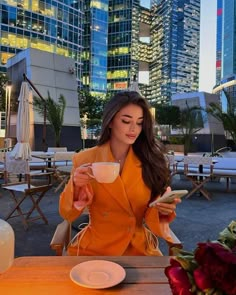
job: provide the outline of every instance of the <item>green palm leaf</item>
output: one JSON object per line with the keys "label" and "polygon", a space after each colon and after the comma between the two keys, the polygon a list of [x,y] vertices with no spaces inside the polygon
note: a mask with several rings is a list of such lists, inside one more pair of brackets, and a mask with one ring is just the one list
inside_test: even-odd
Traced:
{"label": "green palm leaf", "polygon": [[42,116],[44,116],[44,105],[46,105],[46,118],[54,132],[55,136],[55,142],[56,146],[60,146],[60,139],[62,127],[64,120],[64,114],[66,106],[66,101],[63,95],[61,94],[57,102],[51,98],[50,94],[48,91],[48,96],[44,101],[44,103],[42,103],[42,99],[38,97],[34,97],[34,102],[33,102],[35,110]]}

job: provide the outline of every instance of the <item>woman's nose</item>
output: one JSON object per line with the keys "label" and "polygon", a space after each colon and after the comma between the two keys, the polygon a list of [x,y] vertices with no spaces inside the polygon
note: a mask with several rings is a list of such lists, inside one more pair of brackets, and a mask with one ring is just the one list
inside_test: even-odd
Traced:
{"label": "woman's nose", "polygon": [[135,129],[135,123],[131,123],[130,126],[130,131],[134,131]]}

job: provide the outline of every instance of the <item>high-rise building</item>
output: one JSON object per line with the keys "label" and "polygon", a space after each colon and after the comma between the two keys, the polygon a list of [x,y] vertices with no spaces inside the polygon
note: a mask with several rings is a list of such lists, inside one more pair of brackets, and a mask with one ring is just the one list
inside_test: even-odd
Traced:
{"label": "high-rise building", "polygon": [[150,66],[150,76],[151,100],[161,103],[167,103],[171,100],[171,96],[176,93],[197,91],[199,82],[199,63],[200,17],[200,0],[152,0],[151,11],[152,15],[151,30],[151,34],[152,60]]}
{"label": "high-rise building", "polygon": [[222,4],[223,6],[222,0],[217,0],[217,25],[216,44],[216,85],[220,84],[221,78],[221,69],[222,61],[221,63],[222,57],[221,58],[222,53],[222,7],[223,9]]}
{"label": "high-rise building", "polygon": [[225,77],[236,73],[236,44],[235,46],[236,38],[236,32],[235,34],[236,24],[235,17],[236,1],[234,0],[230,1],[226,1],[224,0],[223,3],[223,14],[222,19],[223,17],[222,28],[222,55],[221,53],[222,59],[222,73],[221,77]]}
{"label": "high-rise building", "polygon": [[114,92],[126,89],[129,87],[133,77],[138,75],[139,65],[139,52],[138,48],[140,28],[140,9],[139,0],[97,0],[99,1],[86,0],[85,2],[84,45],[83,59],[84,63],[83,72],[83,85],[94,95],[101,95],[107,92]]}
{"label": "high-rise building", "polygon": [[217,67],[218,64],[216,64],[216,68],[217,72],[217,83],[213,90],[213,94],[214,93],[220,94],[222,110],[226,112],[229,107],[226,94],[231,101],[232,106],[235,110],[236,100],[236,39],[236,35],[235,31],[236,27],[235,15],[236,7],[236,0],[218,0],[217,5],[217,52],[216,63],[218,62],[219,57],[221,61],[220,68]]}
{"label": "high-rise building", "polygon": [[75,71],[79,82],[81,78],[81,71],[82,63],[81,63],[83,23],[83,0],[2,0],[0,6],[0,72],[6,72],[6,64],[8,59],[17,53],[27,48],[33,48],[74,58],[76,67]]}
{"label": "high-rise building", "polygon": [[140,0],[109,0],[109,19],[108,42],[108,72],[107,74],[108,90],[113,91],[117,91],[128,88],[132,79],[132,77],[138,73],[138,52],[139,30],[139,18]]}
{"label": "high-rise building", "polygon": [[[2,0],[0,6],[0,53],[1,59],[0,70],[4,72],[7,59],[23,49],[30,47],[71,57],[76,61],[76,75],[78,79],[89,92],[94,95],[104,95],[107,91],[114,92],[126,89],[131,85],[133,78],[138,76],[142,93],[150,99],[159,103],[168,103],[173,93],[196,91],[198,87],[200,18],[200,0],[152,0],[152,4],[150,9],[140,6],[140,0],[20,0]],[[140,73],[144,76],[146,82],[142,81]]]}
{"label": "high-rise building", "polygon": [[95,1],[89,0],[85,0],[84,32],[83,45],[84,48],[83,53],[83,76],[82,80],[84,88],[89,91],[92,95],[101,96],[107,92],[107,62],[108,40],[108,0],[99,0]]}

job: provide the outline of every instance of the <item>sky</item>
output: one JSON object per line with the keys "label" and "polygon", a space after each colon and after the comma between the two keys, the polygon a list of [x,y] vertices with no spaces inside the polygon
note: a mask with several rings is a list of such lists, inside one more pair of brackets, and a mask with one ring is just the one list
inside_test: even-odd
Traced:
{"label": "sky", "polygon": [[216,20],[217,4],[217,0],[201,0],[201,10],[200,33],[200,60],[199,83],[199,91],[203,91],[211,93],[212,89],[215,85],[215,78],[216,70],[215,72],[216,56]]}
{"label": "sky", "polygon": [[[216,49],[216,20],[217,0],[201,0],[201,9],[200,32],[200,59],[199,82],[199,91],[203,91],[211,93],[212,89],[215,85],[215,79]],[[150,0],[141,0],[141,5],[148,7],[150,6]]]}

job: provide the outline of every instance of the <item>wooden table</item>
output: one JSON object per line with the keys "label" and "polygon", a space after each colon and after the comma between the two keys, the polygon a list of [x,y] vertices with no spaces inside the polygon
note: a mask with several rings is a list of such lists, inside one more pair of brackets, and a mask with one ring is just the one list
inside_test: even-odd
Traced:
{"label": "wooden table", "polygon": [[[15,295],[37,295],[71,294],[77,294],[81,295],[96,294],[106,294],[143,295],[172,295],[167,278],[164,273],[164,269],[169,263],[169,257],[165,256],[161,257],[143,256],[110,256],[112,257],[101,256],[97,257],[93,256],[51,256],[45,257],[41,256],[33,257],[24,257],[16,258],[12,267],[6,272],[0,276],[0,294]],[[72,267],[79,263],[95,259],[99,259],[112,261],[117,263],[124,267],[126,272],[126,277],[123,282],[113,287],[99,290],[82,287],[71,281],[69,274]]]}

